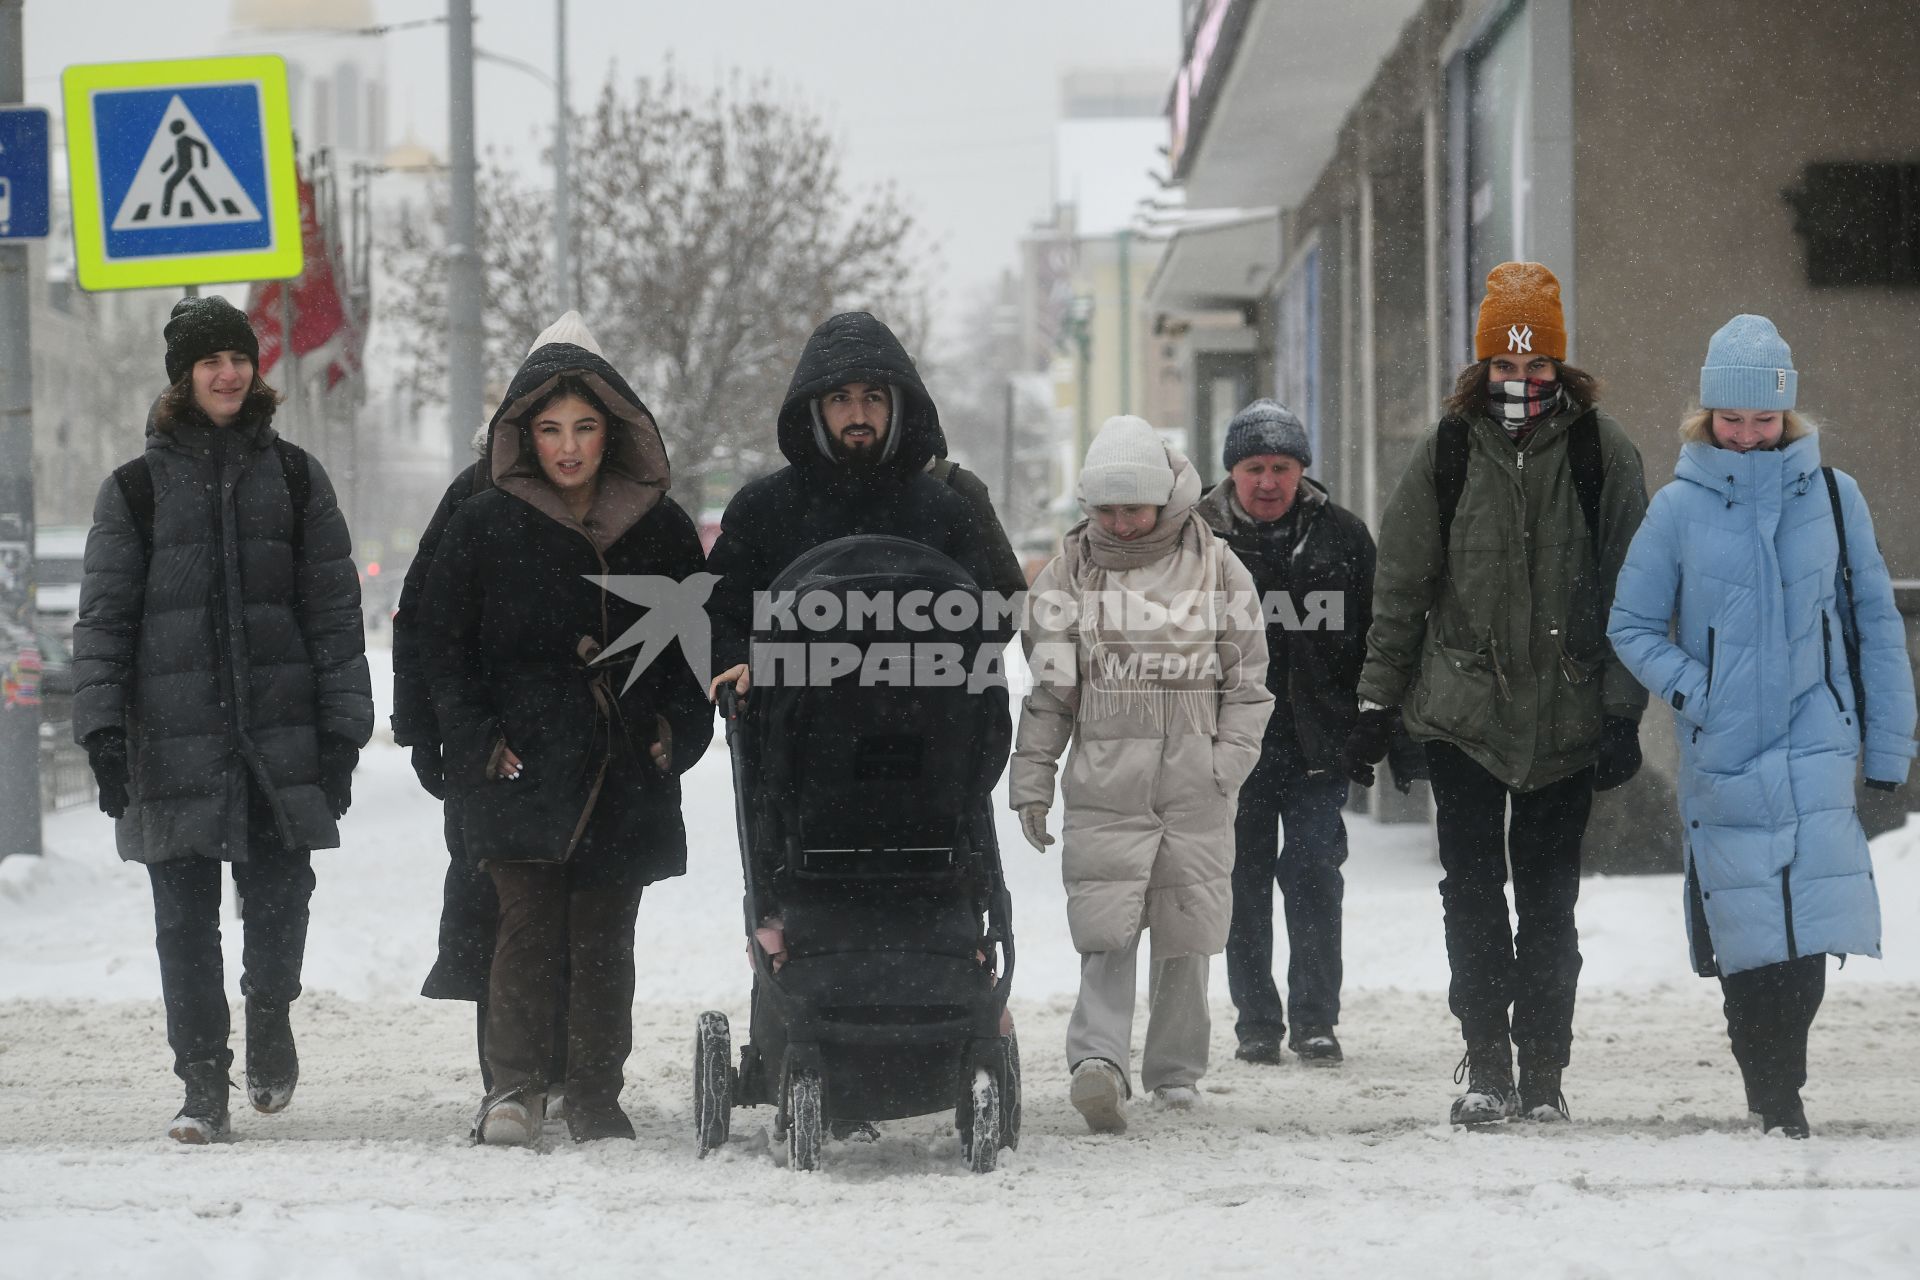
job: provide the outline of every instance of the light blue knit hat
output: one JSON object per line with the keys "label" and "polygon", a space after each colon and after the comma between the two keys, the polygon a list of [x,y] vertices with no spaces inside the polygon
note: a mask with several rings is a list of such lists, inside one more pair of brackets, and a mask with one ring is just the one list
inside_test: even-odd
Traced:
{"label": "light blue knit hat", "polygon": [[1729,321],[1713,335],[1700,376],[1700,403],[1704,409],[1787,410],[1796,406],[1798,372],[1793,368],[1790,347],[1778,333],[1773,323],[1763,315],[1741,314]]}

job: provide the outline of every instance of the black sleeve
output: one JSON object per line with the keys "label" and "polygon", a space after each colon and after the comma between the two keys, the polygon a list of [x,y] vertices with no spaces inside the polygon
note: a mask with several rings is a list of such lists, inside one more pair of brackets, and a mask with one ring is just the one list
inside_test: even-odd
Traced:
{"label": "black sleeve", "polygon": [[330,480],[319,461],[308,456],[310,487],[297,567],[299,623],[311,660],[316,689],[317,730],[364,748],[371,736],[375,717],[366,655],[359,575],[352,558],[352,540]]}
{"label": "black sleeve", "polygon": [[767,565],[767,556],[760,543],[758,521],[755,517],[756,491],[751,487],[733,496],[723,516],[721,530],[706,561],[706,570],[720,577],[709,599],[708,610],[712,626],[713,674],[717,675],[735,665],[746,664],[750,658],[754,593],[769,585],[773,576]]}
{"label": "black sleeve", "polygon": [[75,741],[82,742],[95,730],[125,727],[136,674],[136,658],[144,611],[148,559],[145,544],[116,478],[109,474],[99,490],[84,552],[83,577],[78,618],[73,630],[73,661],[75,688],[71,718]]}
{"label": "black sleeve", "polygon": [[[685,772],[700,760],[712,741],[715,711],[677,640],[654,662],[647,675],[652,685],[651,702],[656,711],[665,718],[671,730],[671,771],[677,775]],[[668,537],[669,549],[661,572],[680,582],[703,569],[705,563],[696,529],[684,513],[677,513]]]}
{"label": "black sleeve", "polygon": [[422,744],[438,747],[439,737],[425,665],[424,629],[419,625],[417,615],[435,553],[455,510],[471,494],[479,462],[457,476],[446,491],[420,540],[405,576],[393,622],[392,660],[394,683],[394,696],[391,723],[396,743],[403,746]]}
{"label": "black sleeve", "polygon": [[1352,676],[1356,684],[1366,657],[1367,634],[1372,620],[1373,584],[1377,554],[1375,543],[1363,521],[1352,516],[1350,527],[1351,553],[1349,563],[1346,609],[1346,638],[1350,647]]}
{"label": "black sleeve", "polygon": [[500,733],[498,710],[489,691],[482,651],[483,582],[479,566],[489,563],[481,547],[485,533],[483,503],[462,503],[448,523],[429,568],[419,616],[425,670],[445,759],[445,774],[451,784],[468,789],[485,781],[485,767]]}
{"label": "black sleeve", "polygon": [[[1025,590],[1024,580],[1011,593],[1005,590],[1005,581],[994,576],[1002,569],[995,563],[993,548],[979,526],[977,509],[962,495],[954,491],[948,495],[953,515],[947,546],[939,548],[967,570],[984,592],[998,593],[1009,598]],[[988,647],[996,649],[1005,646],[1012,638],[1018,626],[1019,618],[1003,608],[994,618],[995,625],[987,629],[985,636]]]}
{"label": "black sleeve", "polygon": [[1018,557],[994,509],[988,488],[978,476],[955,465],[948,478],[948,483],[969,505],[973,518],[973,535],[979,545],[987,577],[981,579],[981,587],[1010,597],[1027,589],[1027,582]]}

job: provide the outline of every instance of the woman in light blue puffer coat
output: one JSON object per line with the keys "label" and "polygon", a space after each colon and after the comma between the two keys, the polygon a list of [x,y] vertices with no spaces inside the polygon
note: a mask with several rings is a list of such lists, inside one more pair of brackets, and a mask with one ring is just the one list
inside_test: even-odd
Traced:
{"label": "woman in light blue puffer coat", "polygon": [[[1865,502],[1853,477],[1821,468],[1818,435],[1793,412],[1797,382],[1789,348],[1765,317],[1741,315],[1714,334],[1701,375],[1701,410],[1687,420],[1675,480],[1656,495],[1619,576],[1608,635],[1624,666],[1674,710],[1680,757],[1678,788],[1686,842],[1686,915],[1696,971],[1721,979],[1732,1049],[1742,1071],[1749,1105],[1767,1131],[1803,1138],[1809,1134],[1802,1102],[1808,1030],[1824,992],[1826,955],[1880,955],[1880,914],[1866,840],[1855,809],[1854,778],[1863,750],[1867,785],[1889,790],[1905,781],[1914,751],[1915,695],[1902,624]],[[1843,579],[1837,509],[1842,513],[1852,593]],[[1859,684],[1848,656],[1857,635]]]}

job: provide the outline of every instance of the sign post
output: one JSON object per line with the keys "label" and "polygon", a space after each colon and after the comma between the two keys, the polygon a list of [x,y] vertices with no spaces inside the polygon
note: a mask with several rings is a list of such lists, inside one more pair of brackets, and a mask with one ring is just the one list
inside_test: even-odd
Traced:
{"label": "sign post", "polygon": [[298,276],[302,267],[302,250],[285,63],[274,55],[71,66],[62,75],[77,274],[82,287],[90,291],[249,282]]}
{"label": "sign post", "polygon": [[31,343],[28,250],[20,240],[47,235],[48,150],[47,112],[18,107],[24,86],[21,6],[0,4],[0,856],[41,853],[39,745],[41,656],[34,626]]}

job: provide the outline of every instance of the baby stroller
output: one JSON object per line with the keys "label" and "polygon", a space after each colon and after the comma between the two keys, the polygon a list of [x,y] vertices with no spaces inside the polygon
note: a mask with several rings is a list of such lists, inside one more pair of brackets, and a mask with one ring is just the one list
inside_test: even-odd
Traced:
{"label": "baby stroller", "polygon": [[[980,599],[973,579],[948,557],[915,542],[888,536],[859,536],[826,543],[797,559],[771,586],[770,599],[791,591],[804,607],[755,623],[754,684],[744,706],[726,686],[720,698],[734,777],[746,927],[754,975],[750,1035],[733,1066],[729,1022],[719,1011],[701,1014],[696,1035],[694,1096],[698,1147],[702,1155],[727,1141],[731,1107],[771,1105],[793,1170],[817,1170],[827,1131],[953,1109],[963,1148],[975,1172],[994,1169],[999,1148],[1017,1146],[1020,1115],[1018,1046],[1001,1028],[1015,957],[1009,905],[988,800],[1007,757],[1011,734],[1005,685],[969,693],[965,677],[976,651],[993,641],[981,624],[946,626],[891,610],[851,620],[847,606],[867,601]],[[964,652],[959,683],[930,684],[909,655],[933,643]],[[785,961],[776,966],[754,931],[776,913],[784,923]],[[809,679],[799,679],[773,655],[782,644],[810,655]],[[880,679],[878,664],[892,654],[892,679]]]}

